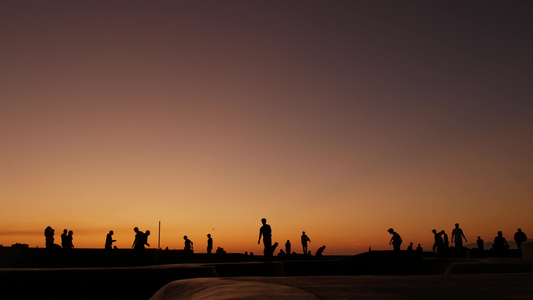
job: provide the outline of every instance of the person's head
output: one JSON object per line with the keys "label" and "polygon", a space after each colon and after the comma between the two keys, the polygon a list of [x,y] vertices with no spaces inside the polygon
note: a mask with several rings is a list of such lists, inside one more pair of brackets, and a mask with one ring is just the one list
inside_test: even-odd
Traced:
{"label": "person's head", "polygon": [[206,236],[210,238],[212,236],[210,234],[206,234],[208,235]]}
{"label": "person's head", "polygon": [[290,240],[287,240],[287,243],[290,243]]}
{"label": "person's head", "polygon": [[189,239],[188,238],[186,235],[182,238],[185,240]]}
{"label": "person's head", "polygon": [[67,229],[64,229],[63,232],[65,234],[67,234]]}
{"label": "person's head", "polygon": [[410,242],[410,245],[413,245],[413,242]]}
{"label": "person's head", "polygon": [[305,235],[305,231],[301,231],[303,232],[301,233]]}
{"label": "person's head", "polygon": [[434,229],[433,228],[432,233],[436,234],[436,229]]}
{"label": "person's head", "polygon": [[73,231],[71,229],[68,233],[68,235],[73,235]]}
{"label": "person's head", "polygon": [[150,235],[150,231],[148,230],[146,230],[145,235],[148,236]]}
{"label": "person's head", "polygon": [[478,239],[481,239],[480,235],[479,237],[478,235]]}
{"label": "person's head", "polygon": [[387,231],[391,234],[394,232],[393,228],[389,228]]}
{"label": "person's head", "polygon": [[266,224],[266,220],[267,222],[266,218],[262,218],[261,220],[262,224]]}
{"label": "person's head", "polygon": [[521,228],[518,228],[517,232],[518,230],[518,232],[522,232]]}
{"label": "person's head", "polygon": [[134,229],[134,232],[138,233],[136,232],[140,232],[139,231],[138,227],[134,227],[133,231]]}
{"label": "person's head", "polygon": [[455,225],[456,228],[459,228],[459,224],[457,222]]}
{"label": "person's head", "polygon": [[445,234],[445,231],[443,230],[439,233],[444,234]]}
{"label": "person's head", "polygon": [[497,234],[500,238],[502,235],[502,231],[498,231]]}
{"label": "person's head", "polygon": [[113,235],[114,233],[111,229],[109,232],[110,235]]}

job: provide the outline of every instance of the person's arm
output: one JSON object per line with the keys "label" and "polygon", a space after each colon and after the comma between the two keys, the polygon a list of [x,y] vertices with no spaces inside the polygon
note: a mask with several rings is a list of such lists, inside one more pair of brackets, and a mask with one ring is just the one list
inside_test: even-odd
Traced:
{"label": "person's arm", "polygon": [[259,235],[258,243],[259,245],[261,240],[262,234],[262,230],[260,230]]}
{"label": "person's arm", "polygon": [[464,238],[466,244],[467,240],[463,233],[461,233],[463,238]]}

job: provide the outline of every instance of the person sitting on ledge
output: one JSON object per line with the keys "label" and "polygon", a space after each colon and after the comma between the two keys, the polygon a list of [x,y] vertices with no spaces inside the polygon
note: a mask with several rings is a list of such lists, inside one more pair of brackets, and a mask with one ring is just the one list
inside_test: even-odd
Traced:
{"label": "person sitting on ledge", "polygon": [[509,246],[506,240],[503,236],[502,231],[498,231],[497,235],[498,236],[494,238],[494,243],[492,248],[496,253],[501,255],[502,254],[506,252],[509,248]]}

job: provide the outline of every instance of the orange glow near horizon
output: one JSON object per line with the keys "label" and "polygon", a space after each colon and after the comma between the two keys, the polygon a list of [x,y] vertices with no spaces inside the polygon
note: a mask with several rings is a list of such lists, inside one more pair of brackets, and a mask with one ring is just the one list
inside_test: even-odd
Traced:
{"label": "orange glow near horizon", "polygon": [[263,252],[257,241],[261,218],[267,218],[280,249],[289,239],[295,252],[301,252],[300,235],[303,230],[311,237],[310,251],[326,244],[325,254],[351,255],[369,250],[390,250],[388,228],[392,227],[403,237],[403,249],[411,242],[429,251],[433,242],[432,228],[450,233],[455,223],[460,223],[470,244],[479,236],[489,243],[500,229],[509,241],[518,227],[533,236],[533,172],[533,108],[529,61],[533,48],[523,44],[532,20],[518,10],[508,9],[506,22],[494,22],[503,10],[477,6],[478,15],[472,16],[461,6],[446,10],[405,4],[384,7],[369,3],[306,3],[305,10],[294,2],[223,4],[169,3],[148,5],[136,2],[124,7],[93,1],[83,4],[26,6],[22,3],[5,4],[0,11],[0,34],[4,42],[0,50],[0,245],[23,243],[44,248],[44,228],[53,226],[57,244],[63,229],[73,230],[75,248],[103,248],[107,232],[114,229],[117,248],[130,248],[134,240],[133,227],[151,231],[150,246],[157,247],[157,222],[162,221],[161,248],[183,249],[183,235],[190,237],[197,252],[205,252],[207,233],[212,233],[215,247],[222,247],[228,252]]}

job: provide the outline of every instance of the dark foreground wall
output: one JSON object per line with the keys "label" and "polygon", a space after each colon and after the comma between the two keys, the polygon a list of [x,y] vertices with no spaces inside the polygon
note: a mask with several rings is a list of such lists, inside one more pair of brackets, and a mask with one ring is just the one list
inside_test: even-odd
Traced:
{"label": "dark foreground wall", "polygon": [[51,269],[0,269],[0,299],[147,299],[164,285],[175,280],[190,278],[213,277],[217,276],[214,268],[209,266],[174,266],[170,267],[162,266],[152,267],[104,268],[73,268]]}

